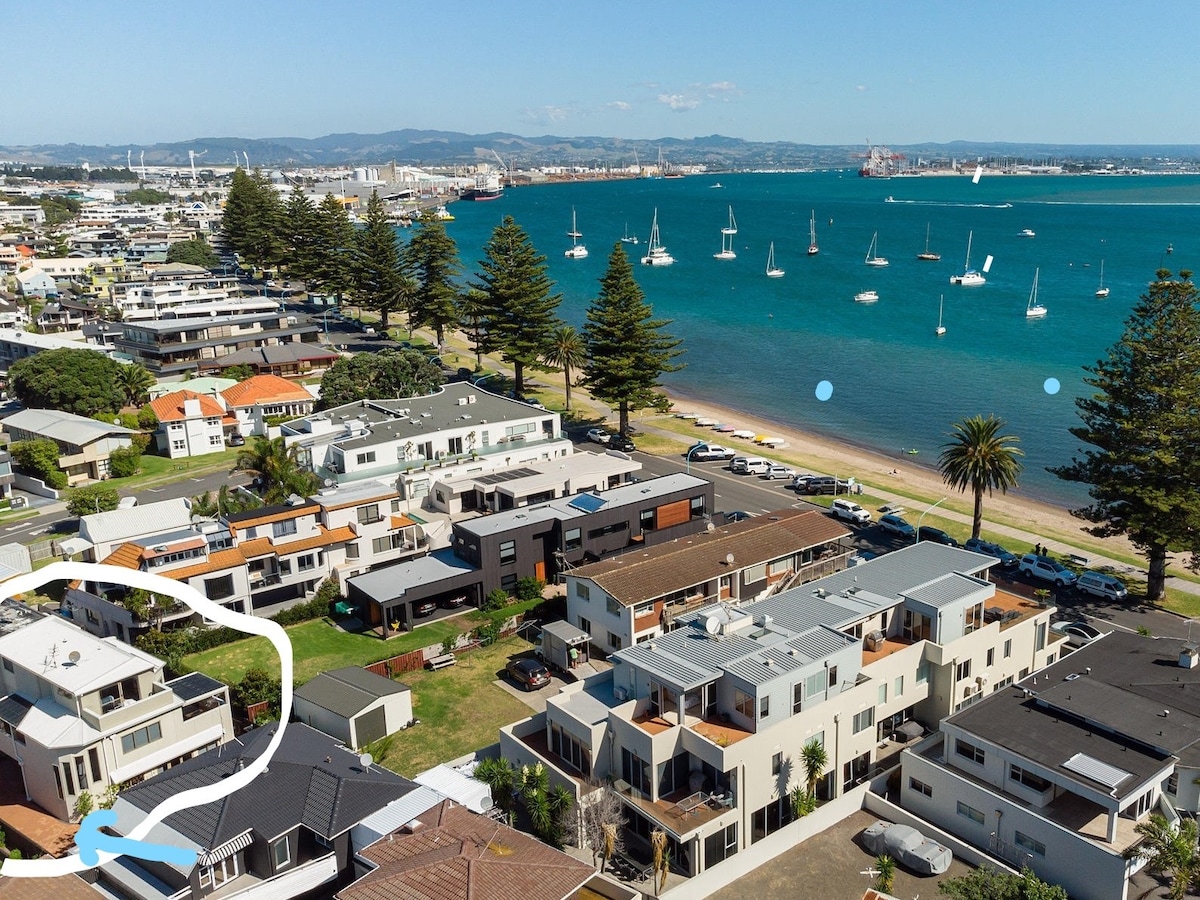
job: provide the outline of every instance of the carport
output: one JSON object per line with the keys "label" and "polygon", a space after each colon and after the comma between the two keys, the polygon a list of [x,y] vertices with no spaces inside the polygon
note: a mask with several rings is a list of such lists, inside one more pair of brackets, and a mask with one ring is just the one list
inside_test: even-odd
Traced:
{"label": "carport", "polygon": [[359,608],[365,625],[385,639],[414,627],[414,606],[417,602],[434,600],[449,594],[466,595],[471,603],[479,605],[482,594],[483,577],[481,571],[456,556],[449,547],[430,554],[383,567],[347,580],[347,602]]}

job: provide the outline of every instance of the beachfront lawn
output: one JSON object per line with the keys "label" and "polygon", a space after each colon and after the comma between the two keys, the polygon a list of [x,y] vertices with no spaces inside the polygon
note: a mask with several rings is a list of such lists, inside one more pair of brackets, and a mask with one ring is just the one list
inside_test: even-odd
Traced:
{"label": "beachfront lawn", "polygon": [[440,670],[403,673],[399,678],[412,689],[414,715],[422,723],[385,739],[379,763],[392,770],[409,777],[435,765],[497,742],[499,727],[532,715],[531,708],[496,684],[510,657],[532,650],[534,645],[520,637],[512,636],[485,648],[459,653],[457,665]]}

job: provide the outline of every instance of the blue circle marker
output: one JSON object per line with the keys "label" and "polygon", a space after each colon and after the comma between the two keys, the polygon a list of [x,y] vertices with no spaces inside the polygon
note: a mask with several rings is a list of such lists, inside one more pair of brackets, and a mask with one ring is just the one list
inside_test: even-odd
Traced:
{"label": "blue circle marker", "polygon": [[818,400],[823,402],[827,401],[831,398],[833,391],[833,385],[827,380],[821,380],[816,387],[815,395]]}
{"label": "blue circle marker", "polygon": [[1061,385],[1058,379],[1051,377],[1046,379],[1043,386],[1046,393],[1052,395],[1057,394],[1060,390]]}

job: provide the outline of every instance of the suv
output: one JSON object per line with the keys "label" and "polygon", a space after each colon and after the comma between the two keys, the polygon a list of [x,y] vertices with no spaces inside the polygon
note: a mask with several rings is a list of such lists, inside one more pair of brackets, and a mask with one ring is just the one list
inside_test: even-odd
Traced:
{"label": "suv", "polygon": [[914,537],[915,533],[914,527],[900,516],[894,513],[890,513],[881,517],[878,523],[883,531],[908,539]]}
{"label": "suv", "polygon": [[817,477],[809,480],[805,488],[806,494],[849,494],[853,485],[852,481],[830,477]]}
{"label": "suv", "polygon": [[1037,579],[1052,582],[1059,588],[1075,585],[1077,577],[1073,572],[1054,560],[1047,557],[1034,554],[1025,554],[1019,562],[1019,571]]}
{"label": "suv", "polygon": [[818,476],[808,473],[802,473],[794,476],[791,481],[791,487],[798,492],[804,491],[811,480]]}
{"label": "suv", "polygon": [[736,456],[736,451],[714,444],[701,443],[694,446],[687,454],[691,460],[696,461],[729,460]]}
{"label": "suv", "polygon": [[861,525],[865,525],[871,522],[870,513],[858,504],[847,499],[839,498],[833,501],[830,508],[831,513],[837,518]]}
{"label": "suv", "polygon": [[1123,601],[1129,596],[1126,587],[1121,581],[1114,577],[1104,573],[1089,570],[1079,575],[1075,586],[1080,592],[1104,599]]}
{"label": "suv", "polygon": [[929,541],[939,543],[953,547],[959,547],[959,542],[943,530],[930,526],[920,526],[917,535],[918,541]]}
{"label": "suv", "polygon": [[782,464],[770,464],[763,477],[768,480],[773,480],[777,478],[793,478],[796,474],[794,470],[787,466]]}
{"label": "suv", "polygon": [[617,433],[611,436],[607,442],[607,448],[626,453],[634,451],[636,448],[632,439],[625,435]]}
{"label": "suv", "polygon": [[979,537],[966,540],[963,549],[998,559],[1003,567],[1016,566],[1019,557],[997,544],[985,541]]}
{"label": "suv", "polygon": [[609,432],[602,428],[590,428],[586,433],[586,439],[590,442],[602,444],[608,444],[612,436]]}

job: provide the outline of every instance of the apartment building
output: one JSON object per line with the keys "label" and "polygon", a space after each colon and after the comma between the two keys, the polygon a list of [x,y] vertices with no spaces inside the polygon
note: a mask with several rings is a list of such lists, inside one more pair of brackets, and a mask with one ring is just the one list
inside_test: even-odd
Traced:
{"label": "apartment building", "polygon": [[134,784],[233,738],[227,686],[197,672],[166,682],[161,661],[115,639],[102,640],[54,616],[44,615],[9,599],[0,602],[0,752],[18,761],[26,796],[54,816],[68,821],[77,819],[76,807],[84,791],[99,801],[111,786]]}
{"label": "apartment building", "polygon": [[628,840],[647,839],[653,829],[665,830],[674,863],[685,874],[696,875],[786,825],[792,818],[788,790],[804,782],[801,748],[813,740],[825,748],[829,763],[816,788],[819,799],[835,798],[870,777],[891,736],[934,726],[946,715],[979,701],[990,684],[1007,683],[1054,660],[1058,646],[1047,641],[1051,608],[1001,592],[985,578],[995,559],[926,541],[752,603],[716,603],[676,617],[674,630],[612,653],[612,671],[569,687],[547,701],[546,712],[501,729],[501,755],[519,763],[543,762],[556,781],[582,792],[586,779],[611,779],[629,812]]}
{"label": "apartment building", "polygon": [[1111,900],[1125,900],[1129,876],[1142,865],[1123,856],[1141,840],[1135,827],[1156,812],[1173,824],[1200,811],[1200,746],[1200,653],[1193,642],[1112,632],[1014,685],[994,685],[986,700],[943,721],[941,731],[902,754],[901,803],[906,809],[1018,868],[1028,865],[1043,879],[1063,886],[1071,896]]}
{"label": "apartment building", "polygon": [[0,372],[6,372],[14,362],[37,354],[46,350],[59,349],[89,349],[111,357],[115,355],[114,350],[109,348],[100,349],[77,340],[72,340],[56,336],[28,332],[17,328],[0,328]]}
{"label": "apartment building", "polygon": [[[852,552],[839,544],[852,533],[842,524],[818,511],[784,510],[721,526],[564,571],[567,594],[567,620],[591,636],[593,643],[607,653],[659,636],[673,627],[678,616],[715,602],[746,602],[844,569]],[[671,504],[647,507],[638,517],[642,534],[664,527],[672,520]]]}

